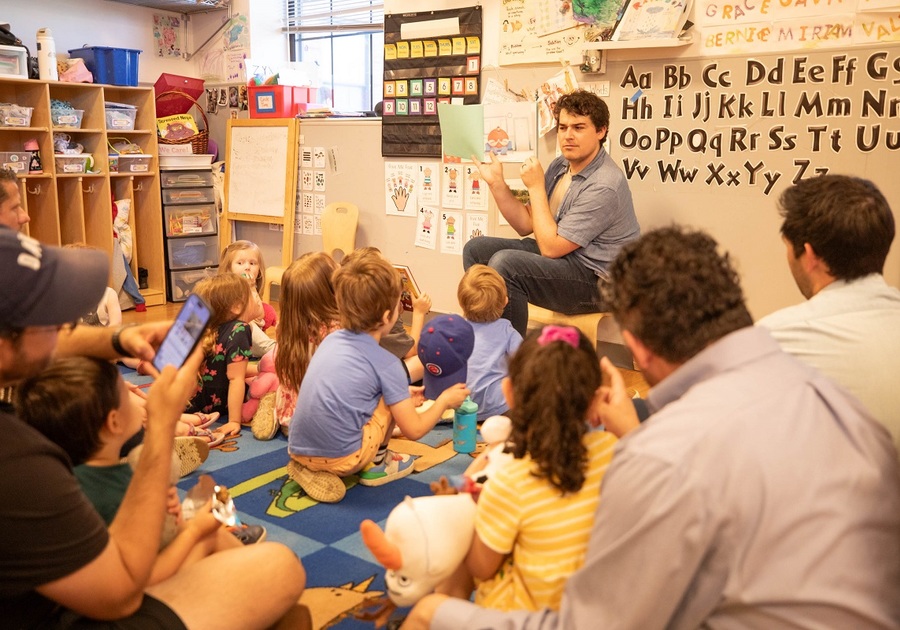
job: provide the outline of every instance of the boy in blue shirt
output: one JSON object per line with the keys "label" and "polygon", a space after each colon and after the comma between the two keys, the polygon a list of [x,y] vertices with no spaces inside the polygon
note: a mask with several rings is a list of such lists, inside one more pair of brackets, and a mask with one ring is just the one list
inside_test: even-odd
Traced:
{"label": "boy in blue shirt", "polygon": [[289,474],[311,498],[321,502],[340,502],[346,491],[341,478],[358,472],[360,485],[377,486],[406,476],[413,471],[413,458],[386,449],[395,425],[410,439],[418,439],[429,432],[448,408],[457,408],[470,392],[461,382],[444,390],[432,406],[420,413],[415,409],[425,400],[421,388],[410,387],[405,371],[394,355],[379,346],[380,337],[390,330],[399,316],[401,286],[399,273],[387,261],[378,257],[363,257],[348,263],[335,272],[333,282],[342,328],[328,335],[314,354],[303,382],[289,430]]}
{"label": "boy in blue shirt", "polygon": [[463,276],[458,287],[457,297],[464,316],[473,326],[475,342],[472,353],[468,360],[466,384],[470,388],[472,400],[478,404],[477,422],[481,422],[491,416],[505,414],[509,408],[501,388],[502,380],[508,375],[507,358],[514,353],[522,342],[522,337],[502,315],[508,299],[505,281],[495,269],[482,264],[477,264],[470,267]]}

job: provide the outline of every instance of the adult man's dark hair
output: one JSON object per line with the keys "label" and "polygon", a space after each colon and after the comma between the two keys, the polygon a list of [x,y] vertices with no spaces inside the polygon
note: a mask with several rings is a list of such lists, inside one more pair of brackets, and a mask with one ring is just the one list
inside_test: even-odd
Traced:
{"label": "adult man's dark hair", "polygon": [[793,248],[795,256],[802,256],[806,242],[810,244],[815,254],[825,262],[831,276],[843,280],[851,280],[871,274],[883,272],[884,263],[895,235],[895,221],[887,200],[872,182],[861,178],[842,175],[825,175],[818,177],[802,180],[782,193],[779,200],[779,211],[784,220],[780,231]]}
{"label": "adult man's dark hair", "polygon": [[9,197],[6,187],[1,184],[8,182],[18,187],[18,182],[16,172],[6,167],[0,167],[0,205]]}
{"label": "adult man's dark hair", "polygon": [[716,241],[704,232],[686,230],[679,227],[668,227],[651,231],[623,248],[609,269],[609,279],[600,286],[604,299],[620,326],[631,333],[656,355],[672,363],[680,364],[690,359],[710,344],[739,329],[752,325],[752,319],[747,309],[737,273],[732,266],[728,254],[718,254]]}
{"label": "adult man's dark hair", "polygon": [[[608,106],[599,96],[584,90],[577,90],[559,98],[554,107],[554,115],[558,123],[560,111],[565,110],[571,114],[589,117],[594,125],[598,130],[604,127],[609,128],[610,118]],[[601,145],[606,138],[604,135]]]}

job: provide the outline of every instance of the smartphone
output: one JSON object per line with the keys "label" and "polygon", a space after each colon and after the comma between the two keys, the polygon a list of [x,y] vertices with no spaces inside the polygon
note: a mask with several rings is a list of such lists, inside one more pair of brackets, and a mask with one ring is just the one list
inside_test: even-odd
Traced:
{"label": "smartphone", "polygon": [[170,365],[180,368],[199,342],[203,335],[211,316],[212,312],[208,304],[196,294],[190,294],[183,305],[170,329],[157,350],[152,363],[157,370],[161,371],[165,366]]}

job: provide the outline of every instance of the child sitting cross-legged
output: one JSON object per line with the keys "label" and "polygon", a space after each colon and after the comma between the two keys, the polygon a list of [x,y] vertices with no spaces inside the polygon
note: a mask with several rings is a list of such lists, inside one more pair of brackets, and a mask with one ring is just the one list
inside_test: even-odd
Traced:
{"label": "child sitting cross-legged", "polygon": [[390,452],[387,448],[395,423],[408,439],[419,439],[432,429],[446,409],[459,407],[469,393],[463,382],[444,389],[430,408],[420,413],[415,408],[424,401],[421,388],[410,387],[405,371],[394,355],[379,346],[380,337],[392,328],[400,313],[401,278],[392,265],[381,257],[367,256],[351,261],[334,273],[333,284],[342,328],[324,338],[311,360],[301,388],[289,431],[289,474],[311,498],[324,502],[339,502],[346,492],[343,478],[358,472],[360,485],[377,486],[411,474],[414,462],[411,456]]}
{"label": "child sitting cross-legged", "polygon": [[[132,480],[132,466],[118,455],[122,445],[141,428],[144,406],[136,404],[116,366],[107,361],[83,357],[58,359],[40,374],[23,382],[19,388],[16,406],[20,416],[66,452],[74,467],[74,472],[85,494],[108,525],[112,524]],[[173,530],[164,527],[163,547],[152,569],[151,585],[165,580],[179,570],[213,553],[259,541],[265,537],[265,529],[259,526],[237,526],[225,529],[211,512],[212,505],[208,504],[193,517]],[[173,524],[180,521],[180,506],[176,489],[173,485],[170,489],[168,510]]]}

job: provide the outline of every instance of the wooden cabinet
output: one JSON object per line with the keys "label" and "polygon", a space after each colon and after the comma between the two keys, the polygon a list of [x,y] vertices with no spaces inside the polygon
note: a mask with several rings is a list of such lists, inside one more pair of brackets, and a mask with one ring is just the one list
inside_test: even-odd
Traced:
{"label": "wooden cabinet", "polygon": [[[131,200],[129,220],[134,236],[132,271],[137,279],[139,266],[147,270],[147,287],[140,290],[148,307],[166,302],[166,280],[161,219],[160,187],[154,94],[152,88],[114,86],[19,79],[0,79],[0,102],[33,108],[30,126],[0,126],[0,151],[21,151],[28,140],[35,139],[39,145],[43,174],[33,174],[24,169],[19,175],[23,204],[32,219],[27,228],[29,234],[42,242],[53,245],[82,242],[113,254],[112,200]],[[110,173],[108,154],[111,141],[122,137],[140,146],[151,158],[147,171],[138,173]],[[57,167],[53,151],[54,132],[66,133],[94,157],[90,172],[71,173]],[[108,130],[104,104],[108,101],[137,106],[134,130]],[[80,128],[54,127],[51,115],[51,99],[65,101],[83,112]]]}

